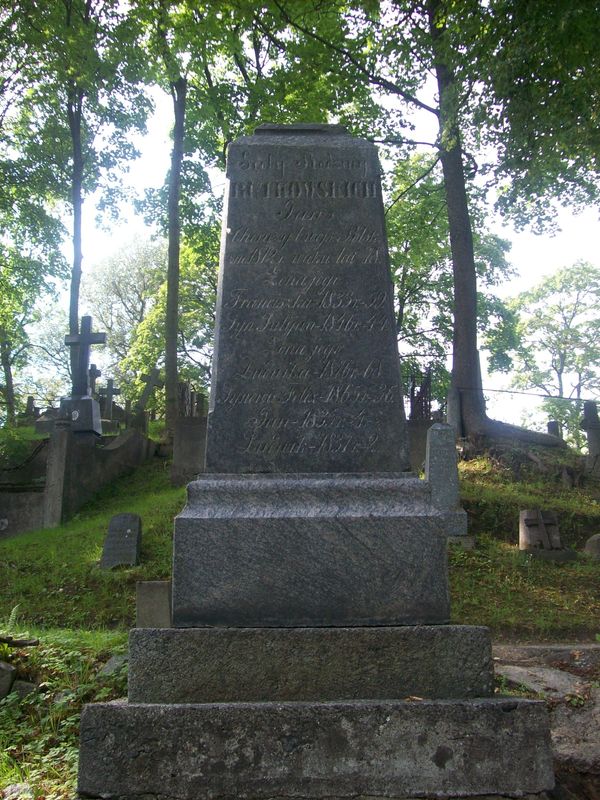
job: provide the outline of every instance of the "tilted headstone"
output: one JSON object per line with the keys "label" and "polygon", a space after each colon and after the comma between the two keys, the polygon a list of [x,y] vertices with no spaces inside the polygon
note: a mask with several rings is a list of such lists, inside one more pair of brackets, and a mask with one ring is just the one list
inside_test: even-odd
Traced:
{"label": "tilted headstone", "polygon": [[546,707],[517,697],[505,702],[493,697],[491,645],[486,629],[450,625],[444,516],[432,503],[430,484],[404,472],[406,445],[378,158],[373,144],[350,136],[339,125],[264,126],[230,145],[207,456],[210,471],[188,485],[188,504],[175,522],[171,629],[136,629],[130,633],[128,704],[87,705],[82,714],[79,789],[82,796],[117,798],[165,796],[189,800],[211,797],[295,798],[426,797],[535,794],[554,786]]}
{"label": "tilted headstone", "polygon": [[136,410],[145,410],[148,402],[153,392],[156,387],[162,388],[164,384],[160,379],[160,372],[157,368],[153,368],[149,374],[145,374],[141,376],[141,380],[146,384],[136,405]]}
{"label": "tilted headstone", "polygon": [[138,515],[130,513],[122,513],[111,517],[100,563],[100,567],[104,569],[110,569],[117,566],[134,566],[139,564],[142,532],[141,520]]}

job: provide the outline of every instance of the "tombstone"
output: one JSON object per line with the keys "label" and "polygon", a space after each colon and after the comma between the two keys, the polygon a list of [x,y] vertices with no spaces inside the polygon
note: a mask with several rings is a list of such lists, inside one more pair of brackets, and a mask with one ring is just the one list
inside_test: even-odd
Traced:
{"label": "tombstone", "polygon": [[149,400],[155,387],[162,387],[164,385],[160,378],[160,373],[157,368],[153,368],[149,374],[145,374],[141,376],[141,380],[146,384],[138,401],[131,415],[129,424],[133,427],[147,433],[148,421],[146,411],[146,407]]}
{"label": "tombstone", "polygon": [[95,395],[96,391],[96,382],[99,377],[101,377],[102,373],[97,367],[96,364],[91,364],[88,373],[88,377],[89,389],[91,396]]}
{"label": "tombstone", "polygon": [[594,560],[600,561],[600,534],[595,534],[587,539],[584,547],[584,551],[588,556]]}
{"label": "tombstone", "polygon": [[554,436],[558,438],[562,438],[561,434],[560,425],[558,421],[554,420],[547,421],[547,433]]}
{"label": "tombstone", "polygon": [[94,437],[102,435],[102,430],[99,405],[97,401],[90,396],[88,366],[91,346],[95,344],[102,344],[106,342],[106,333],[92,332],[92,318],[84,315],[81,319],[80,333],[65,336],[65,344],[76,349],[77,354],[75,370],[72,379],[72,389],[70,397],[62,398],[60,409],[62,417],[70,420],[74,434],[81,434]]}
{"label": "tombstone", "polygon": [[137,581],[136,586],[136,628],[171,628],[171,581]]}
{"label": "tombstone", "polygon": [[110,520],[108,532],[105,540],[100,565],[101,569],[109,569],[119,566],[134,566],[139,564],[142,532],[141,527],[141,520],[138,515],[130,513],[122,513],[114,516]]}
{"label": "tombstone", "polygon": [[595,401],[584,401],[584,409],[583,418],[581,422],[581,428],[586,431],[588,447],[588,454],[586,458],[586,470],[592,474],[600,476],[600,419],[598,413],[597,405]]}
{"label": "tombstone", "polygon": [[467,538],[467,515],[460,505],[460,501],[456,446],[456,436],[454,428],[448,424],[436,423],[428,429],[425,468],[425,478],[430,484],[432,505],[444,515],[444,531],[452,541],[457,537]]}
{"label": "tombstone", "polygon": [[29,425],[36,422],[40,416],[40,410],[35,405],[35,398],[32,396],[27,396],[26,407],[24,411],[18,415],[18,424],[23,425]]}
{"label": "tombstone", "polygon": [[565,549],[562,544],[560,536],[557,516],[555,512],[537,509],[520,510],[519,521],[519,550],[526,552],[536,557],[548,560],[559,561],[566,561],[576,559],[575,551]]}
{"label": "tombstone", "polygon": [[205,414],[203,417],[197,416],[179,417],[175,420],[173,444],[173,458],[170,471],[170,477],[172,485],[184,485],[204,470],[206,447],[207,419]]}
{"label": "tombstone", "polygon": [[177,395],[178,417],[192,417],[192,393],[190,383],[180,381],[177,385]]}
{"label": "tombstone", "polygon": [[103,399],[103,418],[112,421],[113,419],[113,398],[116,396],[121,394],[121,389],[114,386],[114,379],[108,379],[106,387],[100,390],[100,394]]}
{"label": "tombstone", "polygon": [[544,705],[519,698],[494,698],[490,635],[485,629],[450,625],[444,517],[432,504],[430,484],[405,471],[406,442],[378,160],[374,146],[335,125],[266,126],[230,145],[207,446],[207,471],[188,486],[188,505],[175,521],[171,629],[134,629],[130,634],[128,703],[88,705],[82,713],[79,790],[84,796],[111,798],[172,797],[332,798],[538,794],[554,785],[547,711]]}

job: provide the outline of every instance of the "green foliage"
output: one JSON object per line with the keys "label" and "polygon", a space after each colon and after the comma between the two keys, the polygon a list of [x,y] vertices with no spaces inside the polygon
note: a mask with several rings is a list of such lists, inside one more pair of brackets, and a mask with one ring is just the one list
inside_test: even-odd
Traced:
{"label": "green foliage", "polygon": [[40,638],[40,646],[17,650],[10,660],[17,669],[19,679],[32,680],[40,689],[21,700],[15,692],[0,702],[0,789],[11,784],[25,782],[29,784],[36,798],[51,800],[67,800],[75,795],[78,757],[79,718],[84,703],[112,700],[126,694],[126,669],[122,669],[110,676],[98,676],[98,670],[111,654],[123,652],[126,646],[126,634],[102,632],[91,636],[87,631],[51,630],[33,631],[10,625],[10,633],[26,637],[34,633]]}
{"label": "green foliage", "polygon": [[[451,352],[453,332],[453,272],[449,238],[448,217],[443,184],[438,158],[415,154],[395,165],[391,187],[393,199],[386,216],[391,267],[395,290],[397,334],[403,361],[403,372],[406,392],[411,376],[421,376],[428,365],[433,368],[432,396],[443,404],[450,379],[446,367],[447,355]],[[486,231],[480,207],[475,196],[472,204],[475,229],[474,243],[477,274],[483,289],[478,298],[479,328],[490,336],[495,332],[496,340],[506,341],[514,327],[513,317],[502,301],[493,294],[493,288],[513,273],[506,257],[509,243]]]}
{"label": "green foliage", "polygon": [[476,547],[472,552],[453,547],[450,556],[450,576],[452,603],[452,621],[456,623],[484,625],[491,627],[494,637],[543,640],[589,638],[595,634],[600,604],[597,587],[600,576],[600,564],[589,559],[583,559],[561,564],[546,562],[519,551],[517,547],[485,534],[478,534]]}
{"label": "green foliage", "polygon": [[[20,620],[25,624],[96,629],[110,627],[132,627],[135,617],[135,584],[137,580],[167,578],[170,574],[173,517],[183,508],[185,489],[171,488],[166,462],[157,458],[150,465],[146,465],[104,489],[73,520],[58,528],[28,533],[0,542],[0,617],[7,617],[15,605],[20,604]],[[142,562],[139,567],[107,571],[97,568],[111,515],[121,512],[139,513],[143,521]]]}
{"label": "green foliage", "polygon": [[522,293],[508,305],[517,320],[516,337],[512,345],[514,354],[511,363],[515,369],[513,384],[516,388],[538,390],[547,396],[542,408],[553,419],[558,420],[568,441],[580,449],[586,441],[579,427],[583,400],[593,398],[600,390],[600,270],[587,263],[579,262],[547,277],[531,290]]}
{"label": "green foliage", "polygon": [[0,428],[0,469],[15,466],[19,464],[25,460],[31,451],[31,437],[26,434],[23,429],[5,426]]}

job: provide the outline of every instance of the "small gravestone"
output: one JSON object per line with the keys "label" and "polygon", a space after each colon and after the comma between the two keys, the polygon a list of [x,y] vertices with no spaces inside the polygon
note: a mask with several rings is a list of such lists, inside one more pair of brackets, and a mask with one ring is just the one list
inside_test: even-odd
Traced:
{"label": "small gravestone", "polygon": [[583,418],[581,422],[581,428],[586,432],[588,447],[588,455],[586,461],[586,469],[594,475],[600,476],[600,419],[598,413],[597,405],[595,401],[584,401],[584,409]]}
{"label": "small gravestone", "polygon": [[547,422],[547,431],[549,435],[552,435],[558,438],[562,438],[560,428],[559,422],[555,420],[551,420]]}
{"label": "small gravestone", "polygon": [[136,628],[170,628],[172,615],[171,610],[171,581],[140,581],[136,583]]}
{"label": "small gravestone", "polygon": [[425,476],[430,484],[432,505],[444,515],[444,532],[452,541],[456,537],[467,538],[467,515],[460,505],[455,429],[450,424],[436,423],[430,427],[427,433],[427,439],[425,469]]}
{"label": "small gravestone", "polygon": [[547,560],[566,561],[576,558],[576,553],[563,547],[560,536],[558,522],[555,512],[536,509],[529,509],[520,511],[519,528],[519,550]]}
{"label": "small gravestone", "polygon": [[124,513],[113,516],[110,521],[108,533],[104,543],[104,547],[100,565],[102,569],[110,569],[117,566],[134,566],[139,563],[140,555],[142,530],[141,519],[138,515],[130,513]]}
{"label": "small gravestone", "polygon": [[584,547],[584,552],[594,560],[600,561],[600,534],[595,534],[588,539]]}

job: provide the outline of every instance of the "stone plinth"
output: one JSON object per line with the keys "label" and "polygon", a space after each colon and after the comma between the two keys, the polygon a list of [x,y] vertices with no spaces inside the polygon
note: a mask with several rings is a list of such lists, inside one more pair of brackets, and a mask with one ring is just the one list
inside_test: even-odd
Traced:
{"label": "stone plinth", "polygon": [[408,466],[394,314],[377,151],[371,143],[351,137],[341,126],[324,125],[262,126],[253,135],[241,137],[229,147],[227,166],[228,185],[216,316],[215,349],[207,440],[207,470],[213,473],[401,471]]}
{"label": "stone plinth", "polygon": [[269,627],[437,624],[449,621],[449,603],[443,518],[430,506],[428,483],[398,475],[316,475],[208,475],[188,485],[188,505],[175,521],[173,576],[173,623],[175,627],[232,626]]}
{"label": "stone plinth", "polygon": [[430,483],[432,504],[444,517],[444,530],[449,537],[466,536],[467,532],[467,514],[460,506],[456,445],[456,429],[449,424],[435,423],[428,429],[427,436],[425,471],[425,478]]}
{"label": "stone plinth", "polygon": [[130,701],[141,703],[183,703],[407,698],[411,696],[426,698],[457,698],[490,696],[493,691],[493,672],[489,631],[481,627],[447,625],[398,627],[262,629],[258,628],[138,630],[130,631],[128,696]]}
{"label": "stone plinth", "polygon": [[536,793],[554,786],[546,707],[540,702],[489,698],[483,700],[264,703],[160,705],[115,703],[86,706],[83,711],[79,769],[79,791],[85,796],[124,800],[159,797],[163,800],[223,800],[287,798],[403,798],[415,796],[460,797],[476,794],[513,794]]}
{"label": "stone plinth", "polygon": [[69,397],[61,399],[60,408],[60,417],[67,419],[71,422],[71,428],[74,433],[102,435],[102,428],[100,408],[99,404],[94,398],[87,396],[81,397]]}

